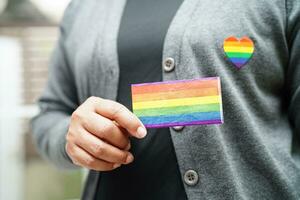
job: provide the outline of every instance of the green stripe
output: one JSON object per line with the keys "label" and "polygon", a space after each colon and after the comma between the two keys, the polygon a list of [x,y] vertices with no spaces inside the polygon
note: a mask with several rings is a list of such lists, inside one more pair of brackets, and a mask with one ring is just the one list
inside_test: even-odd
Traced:
{"label": "green stripe", "polygon": [[252,54],[250,53],[232,53],[228,52],[226,53],[228,57],[233,58],[231,57],[238,58],[250,58]]}
{"label": "green stripe", "polygon": [[169,115],[173,115],[186,113],[201,112],[207,112],[220,111],[220,104],[207,104],[203,105],[199,105],[185,106],[180,106],[163,108],[145,109],[138,109],[134,110],[134,113],[138,116],[144,116],[142,117],[150,116]]}

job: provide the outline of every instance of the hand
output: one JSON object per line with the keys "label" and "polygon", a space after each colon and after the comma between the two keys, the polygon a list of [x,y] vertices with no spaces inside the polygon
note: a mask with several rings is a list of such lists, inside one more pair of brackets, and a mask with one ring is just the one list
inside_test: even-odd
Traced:
{"label": "hand", "polygon": [[102,99],[98,97],[90,97],[80,106],[74,111],[71,117],[71,120],[66,138],[67,142],[66,145],[66,151],[74,164],[91,169],[99,171],[107,171],[115,169],[123,164],[127,164],[133,161],[133,155],[129,152],[130,146],[129,136],[133,136],[139,138],[143,138],[147,133],[144,126],[137,117],[124,106],[116,102],[110,100]]}

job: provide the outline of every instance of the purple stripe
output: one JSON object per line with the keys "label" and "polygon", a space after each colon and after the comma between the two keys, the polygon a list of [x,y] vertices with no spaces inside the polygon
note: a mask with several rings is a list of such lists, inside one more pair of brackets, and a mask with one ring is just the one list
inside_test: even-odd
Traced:
{"label": "purple stripe", "polygon": [[234,65],[240,68],[241,67],[247,63],[235,63],[234,61]]}
{"label": "purple stripe", "polygon": [[165,84],[172,83],[187,82],[195,81],[204,80],[217,80],[220,78],[218,77],[208,77],[204,78],[197,78],[193,79],[179,80],[173,80],[160,82],[144,83],[135,84],[131,84],[131,86],[136,86],[151,85]]}
{"label": "purple stripe", "polygon": [[157,124],[153,124],[145,125],[146,128],[159,128],[166,127],[179,126],[183,126],[200,125],[217,124],[222,124],[223,122],[223,120],[209,120],[205,121],[201,121],[185,122],[179,122],[171,123]]}

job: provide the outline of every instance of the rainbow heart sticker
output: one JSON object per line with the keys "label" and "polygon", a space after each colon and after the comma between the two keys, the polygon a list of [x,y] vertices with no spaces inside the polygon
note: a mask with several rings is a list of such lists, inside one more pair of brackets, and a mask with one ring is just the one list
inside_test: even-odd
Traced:
{"label": "rainbow heart sticker", "polygon": [[223,48],[226,55],[231,62],[239,69],[241,69],[249,60],[252,56],[254,51],[254,44],[252,40],[248,37],[245,36],[240,39],[237,38],[233,36],[231,36],[224,40]]}

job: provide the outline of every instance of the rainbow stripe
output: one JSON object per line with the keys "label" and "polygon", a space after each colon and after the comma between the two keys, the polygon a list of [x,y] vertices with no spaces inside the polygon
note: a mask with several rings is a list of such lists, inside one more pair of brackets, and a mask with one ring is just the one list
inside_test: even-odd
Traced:
{"label": "rainbow stripe", "polygon": [[219,124],[223,123],[222,103],[220,81],[219,77],[213,77],[209,78],[188,80],[183,80],[137,84],[131,85],[132,95],[132,103],[133,111],[139,118],[147,128],[155,128],[164,127],[209,124]]}
{"label": "rainbow stripe", "polygon": [[224,51],[230,61],[239,69],[247,63],[252,56],[254,51],[254,45],[251,39],[247,37],[244,37],[240,39],[240,40],[235,37],[232,36],[226,39],[225,40],[223,46]]}

